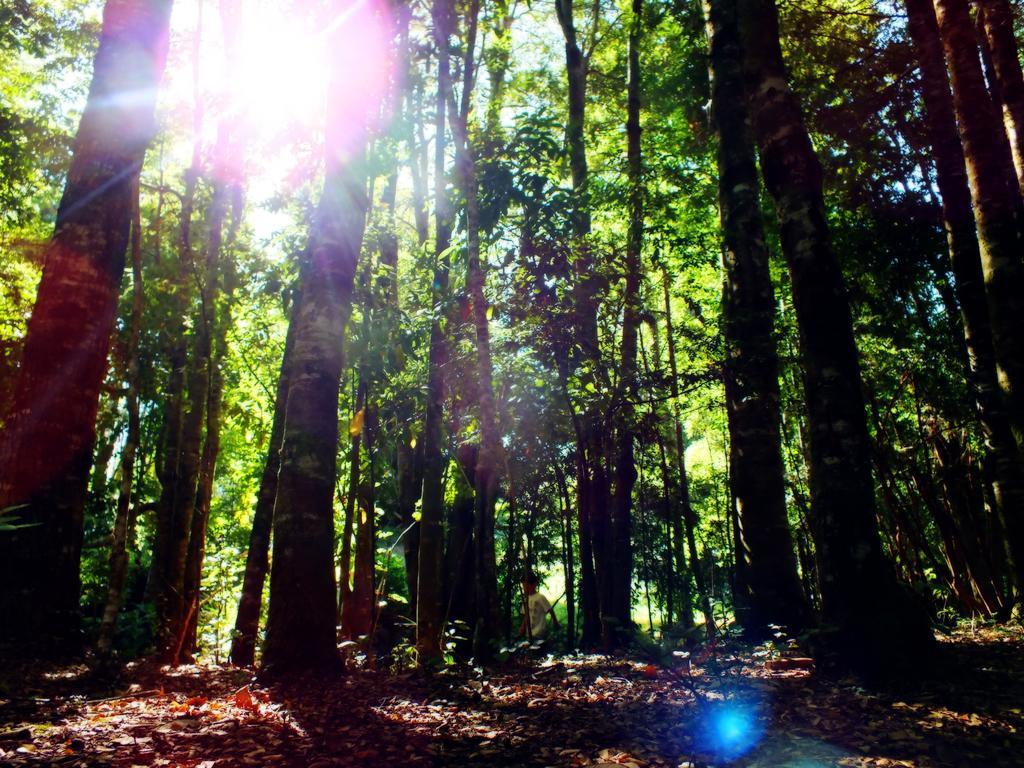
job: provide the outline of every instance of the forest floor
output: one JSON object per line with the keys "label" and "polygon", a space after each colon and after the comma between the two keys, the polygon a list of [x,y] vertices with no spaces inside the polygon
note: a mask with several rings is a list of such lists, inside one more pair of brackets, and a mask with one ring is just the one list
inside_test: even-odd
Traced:
{"label": "forest floor", "polygon": [[45,669],[5,664],[0,672],[0,766],[168,766],[185,768],[381,766],[524,766],[694,768],[712,766],[1007,766],[1024,764],[1024,629],[1001,628],[957,634],[942,641],[943,670],[929,681],[881,691],[862,688],[852,679],[830,679],[807,668],[770,662],[753,648],[732,643],[694,652],[691,665],[677,658],[675,669],[601,656],[531,657],[490,670],[451,668],[442,674],[394,674],[356,669],[334,679],[307,679],[265,688],[243,670],[209,665],[160,670],[142,665],[125,669],[119,690],[90,677],[84,664]]}

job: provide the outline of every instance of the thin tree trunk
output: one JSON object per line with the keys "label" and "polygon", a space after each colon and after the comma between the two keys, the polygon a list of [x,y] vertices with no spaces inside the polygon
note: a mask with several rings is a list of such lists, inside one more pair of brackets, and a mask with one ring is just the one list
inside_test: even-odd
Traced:
{"label": "thin tree trunk", "polygon": [[230,305],[220,306],[220,284],[222,277],[228,291],[232,291],[231,265],[221,266],[224,255],[224,228],[232,191],[229,176],[231,138],[226,123],[218,125],[217,158],[214,169],[214,189],[208,217],[207,270],[203,294],[202,321],[208,345],[205,384],[205,432],[200,455],[196,490],[185,567],[183,597],[187,619],[183,628],[184,638],[181,649],[186,658],[192,659],[197,649],[201,583],[206,541],[217,461],[220,449],[221,410],[224,391],[223,367],[227,354],[227,336],[230,324]]}
{"label": "thin tree trunk", "polygon": [[194,511],[192,521],[185,570],[184,588],[185,622],[182,630],[184,639],[173,662],[183,659],[193,661],[198,648],[198,633],[202,578],[206,547],[206,539],[212,502],[213,487],[220,447],[221,412],[224,388],[222,367],[223,359],[219,352],[211,362],[210,381],[207,405],[205,435],[202,450]]}
{"label": "thin tree trunk", "polygon": [[352,590],[347,615],[343,614],[343,628],[350,637],[358,637],[370,634],[374,624],[376,595],[375,590],[375,555],[376,547],[375,518],[373,485],[374,481],[373,460],[374,437],[376,416],[372,405],[366,404],[363,432],[369,469],[369,478],[366,484],[359,483],[354,490],[356,494],[356,507],[359,524],[356,533],[356,547]]}
{"label": "thin tree trunk", "polygon": [[705,3],[709,37],[713,120],[718,139],[719,205],[724,245],[723,321],[725,345],[725,388],[728,413],[731,487],[738,508],[738,557],[746,577],[742,580],[743,595],[734,595],[738,621],[748,635],[765,637],[771,624],[780,624],[796,634],[808,625],[809,613],[800,585],[788,519],[785,491],[785,470],[781,451],[778,355],[774,332],[775,301],[760,206],[754,145],[749,129],[744,87],[736,3],[711,0]]}
{"label": "thin tree trunk", "polygon": [[290,358],[292,354],[300,296],[297,290],[292,299],[292,306],[275,398],[274,412],[267,452],[251,528],[242,588],[230,653],[231,662],[238,666],[253,666],[255,659],[256,642],[265,581],[269,563],[269,551],[276,500],[289,385]]}
{"label": "thin tree trunk", "polygon": [[[422,504],[419,531],[418,566],[416,605],[417,647],[421,661],[434,661],[441,657],[442,610],[441,595],[444,540],[443,536],[444,470],[447,459],[444,449],[443,414],[445,399],[445,368],[448,358],[447,331],[440,316],[435,316],[430,331],[426,413],[424,429]],[[450,258],[448,252],[451,236],[451,207],[446,187],[445,152],[445,135],[447,102],[451,91],[450,50],[451,9],[449,0],[434,0],[432,8],[434,40],[438,55],[437,95],[435,117],[435,255],[436,259],[432,303],[437,313],[448,292]]]}
{"label": "thin tree trunk", "polygon": [[815,155],[797,98],[790,88],[780,48],[777,11],[773,0],[738,0],[738,7],[748,93],[765,183],[777,206],[783,250],[788,262],[801,341],[810,428],[811,495],[825,618],[828,628],[823,639],[832,645],[842,663],[877,672],[917,662],[934,643],[925,611],[904,592],[882,550],[875,517],[874,486],[871,473],[870,446],[853,325],[843,276],[829,240],[821,168]]}
{"label": "thin tree trunk", "polygon": [[401,430],[399,438],[397,474],[398,480],[398,512],[404,534],[403,545],[403,555],[409,595],[409,612],[412,617],[416,616],[419,538],[419,530],[414,517],[418,498],[423,479],[423,441],[414,440],[410,428]]}
{"label": "thin tree trunk", "polygon": [[156,526],[147,595],[155,606],[157,653],[169,662],[178,642],[178,625],[183,615],[184,566],[195,493],[203,416],[196,408],[205,405],[205,399],[189,398],[191,385],[197,385],[201,373],[196,370],[202,347],[203,317],[199,318],[193,340],[193,357],[189,359],[187,318],[191,310],[192,282],[197,271],[192,241],[192,224],[197,186],[202,169],[201,153],[204,111],[199,89],[200,53],[203,30],[203,6],[200,2],[192,44],[193,68],[193,113],[191,162],[184,175],[185,189],[181,201],[178,241],[178,272],[176,278],[176,326],[168,337],[169,376],[166,398],[162,466],[158,473],[161,491],[156,513]]}
{"label": "thin tree trunk", "polygon": [[[591,229],[589,174],[585,140],[586,94],[589,61],[580,46],[575,21],[573,0],[555,0],[556,13],[565,41],[568,110],[566,126],[566,141],[573,191],[571,221],[574,281],[572,289],[575,333],[580,352],[578,364],[588,366],[587,381],[596,390],[606,382],[606,374],[600,358],[599,338],[597,321],[600,278],[596,273],[592,250],[588,241]],[[581,514],[580,536],[589,536],[588,548],[592,554],[596,600],[601,626],[598,631],[588,625],[587,596],[584,597],[584,646],[590,645],[593,641],[589,634],[599,631],[603,638],[609,635],[604,626],[606,616],[610,619],[612,614],[611,573],[611,492],[609,476],[605,469],[602,409],[595,403],[587,408],[580,418],[582,428],[578,434],[577,503],[587,507]]]}
{"label": "thin tree trunk", "polygon": [[[509,510],[506,529],[506,551],[505,562],[507,577],[505,587],[505,634],[506,642],[511,644],[513,640],[514,613],[513,604],[518,603],[521,614],[524,608],[525,596],[521,587],[517,582],[517,578],[522,579],[530,568],[528,551],[525,561],[521,556],[523,532],[517,527],[518,521],[518,511],[513,505]],[[525,640],[532,642],[532,635],[528,624]],[[514,601],[514,596],[519,599]]]}
{"label": "thin tree trunk", "polygon": [[[1007,189],[1019,192],[1019,186],[1010,139],[1005,124],[1002,119],[1003,103],[1001,88],[995,69],[993,53],[985,27],[985,13],[977,3],[972,3],[977,9],[974,17],[975,39],[980,57],[986,89],[986,95],[990,98],[995,122],[995,130],[991,137],[991,152],[997,159],[997,164]],[[1018,192],[1014,198],[1018,220],[1024,217],[1024,200]]]}
{"label": "thin tree trunk", "polygon": [[100,391],[104,379],[131,225],[132,187],[154,133],[153,113],[166,55],[171,0],[107,0],[87,105],[77,131],[75,146],[26,337],[9,422],[0,443],[0,510],[15,507],[19,521],[32,526],[5,533],[0,544],[0,609],[4,618],[2,636],[31,637],[40,630],[52,637],[72,637],[78,626],[83,511],[93,448]]}
{"label": "thin tree trunk", "polygon": [[135,461],[140,439],[141,425],[139,407],[139,346],[144,298],[141,258],[142,242],[139,196],[139,180],[136,176],[133,192],[131,229],[132,301],[125,370],[128,387],[126,398],[126,409],[128,417],[128,429],[121,457],[119,491],[109,564],[108,593],[97,639],[97,651],[101,657],[109,654],[112,648],[118,613],[121,608],[128,567],[127,539],[137,505],[133,505],[132,490],[135,479]]}
{"label": "thin tree trunk", "polygon": [[[415,439],[411,425],[414,415],[408,406],[396,412],[399,434],[396,455],[397,495],[397,513],[404,535],[402,542],[409,599],[409,616],[416,617],[419,529],[413,518],[422,483],[423,441]],[[414,52],[409,35],[411,8],[404,4],[400,9],[398,42],[403,61],[403,76],[398,81],[397,90],[404,95],[392,97],[404,99],[402,109],[409,127],[405,138],[408,151],[408,165],[411,172],[413,191],[413,208],[418,245],[421,250],[429,238],[429,223],[426,205],[426,163],[428,159],[422,142],[417,142],[416,130],[422,130],[422,89],[419,78],[411,78]],[[382,203],[388,210],[388,231],[381,243],[381,261],[388,271],[385,289],[387,313],[391,327],[391,344],[394,349],[401,349],[397,222],[395,216],[395,206],[399,174],[397,168],[390,178]],[[400,357],[394,364],[396,375],[405,367]]]}
{"label": "thin tree trunk", "polygon": [[[362,432],[361,426],[354,434],[350,434],[348,487],[345,499],[343,529],[339,557],[338,614],[345,637],[350,637],[346,629],[344,617],[346,604],[350,602],[352,567],[352,543],[356,517],[359,513],[359,487],[361,471],[361,454]],[[355,424],[357,419],[363,418],[367,385],[364,377],[360,374],[358,380],[353,408],[354,417],[351,423]]]}
{"label": "thin tree trunk", "polygon": [[586,649],[592,649],[600,640],[600,619],[597,580],[595,571],[590,511],[591,506],[589,498],[591,492],[590,475],[585,447],[584,429],[581,419],[574,409],[568,390],[566,367],[559,365],[559,379],[576,434],[576,446],[575,455],[578,531],[580,554],[580,603],[582,619],[581,646]]}
{"label": "thin tree trunk", "polygon": [[[231,322],[231,298],[234,288],[234,265],[224,260],[237,233],[241,215],[243,149],[230,123],[222,119],[218,124],[212,173],[213,193],[208,219],[208,265],[203,302],[203,317],[212,348],[206,376],[207,392],[205,431],[200,460],[196,495],[185,569],[184,596],[187,617],[181,651],[188,659],[194,659],[198,649],[198,631],[200,615],[202,578],[217,462],[221,444],[220,434],[224,389],[224,367],[227,356],[227,340]],[[238,25],[241,0],[220,0],[219,9],[225,40],[226,58],[229,70],[238,70]],[[232,207],[232,220],[225,245],[225,221]],[[218,296],[221,281],[227,295],[222,302]]]}
{"label": "thin tree trunk", "polygon": [[[686,559],[686,546],[683,517],[681,513],[681,503],[673,503],[673,484],[664,437],[660,428],[655,431],[655,440],[658,448],[662,482],[663,513],[666,521],[666,542],[667,546],[666,569],[666,594],[670,624],[674,616],[673,605],[676,585],[680,586],[678,618],[683,628],[688,630],[694,627],[693,603],[689,572]],[[652,339],[652,347],[655,379],[661,380],[661,349],[659,341],[659,329],[653,317],[649,322]],[[647,354],[641,337],[641,348],[646,376],[651,375]],[[678,406],[675,405],[675,414],[678,421]],[[678,384],[674,381],[673,388],[678,389]]]}
{"label": "thin tree trunk", "polygon": [[[625,642],[632,628],[633,534],[633,489],[637,479],[634,445],[637,418],[634,403],[639,393],[637,350],[641,305],[641,261],[644,236],[644,196],[640,115],[641,104],[639,51],[644,21],[642,0],[633,0],[628,41],[627,112],[626,124],[629,195],[629,219],[625,263],[624,308],[619,383],[621,398],[616,414],[617,452],[615,459],[615,490],[613,499],[611,552],[614,571],[611,578],[611,616],[615,623],[606,622],[605,627],[614,630],[613,635],[605,638],[605,647],[615,647]],[[645,576],[645,589],[650,590]]]}
{"label": "thin tree trunk", "polygon": [[481,443],[474,474],[475,496],[475,561],[476,625],[474,629],[474,657],[486,661],[493,653],[493,645],[498,636],[498,614],[497,571],[494,541],[494,522],[501,456],[501,448],[494,397],[489,325],[489,307],[484,290],[486,277],[480,256],[480,229],[476,159],[477,151],[468,121],[474,83],[476,38],[480,5],[478,0],[472,0],[467,11],[461,109],[451,115],[456,146],[456,158],[465,205],[467,274],[467,289],[471,303],[476,342],[476,369]]}
{"label": "thin tree trunk", "polygon": [[930,441],[944,490],[943,496],[949,513],[949,545],[962,549],[965,558],[970,564],[972,582],[977,595],[985,604],[987,613],[994,616],[1001,616],[1005,611],[1006,603],[990,562],[985,553],[983,540],[973,522],[978,513],[974,511],[983,505],[982,499],[971,493],[969,476],[972,470],[965,457],[962,445],[935,430]]}
{"label": "thin tree trunk", "polygon": [[[196,520],[196,502],[203,457],[203,436],[212,376],[214,312],[218,294],[218,275],[220,252],[219,233],[216,237],[216,248],[208,248],[192,355],[187,376],[188,408],[183,417],[176,470],[165,490],[169,495],[166,511],[170,520],[165,529],[167,536],[162,542],[158,537],[157,544],[165,554],[161,570],[155,571],[159,653],[173,664],[177,664],[185,640],[186,626],[198,607],[190,601],[187,568],[191,535],[201,533],[205,538],[205,520]],[[214,213],[213,229],[220,229],[216,222],[218,215]]]}
{"label": "thin tree trunk", "polygon": [[563,557],[566,603],[566,634],[567,646],[571,649],[577,648],[576,635],[576,590],[575,562],[573,550],[573,534],[571,508],[566,479],[560,463],[556,461],[553,465],[559,492],[559,502],[564,539],[563,545],[564,551]]}
{"label": "thin tree trunk", "polygon": [[[712,637],[717,630],[713,613],[713,604],[711,591],[703,572],[698,555],[695,535],[699,522],[690,498],[688,476],[685,461],[686,443],[679,406],[680,399],[678,366],[676,359],[669,276],[667,269],[663,269],[663,286],[668,354],[671,375],[670,379],[674,422],[677,471],[679,478],[679,499],[681,506],[685,540],[689,556],[689,563],[695,582],[705,620],[705,626],[708,636]],[[681,568],[684,564],[681,550],[677,555],[677,562]]]}

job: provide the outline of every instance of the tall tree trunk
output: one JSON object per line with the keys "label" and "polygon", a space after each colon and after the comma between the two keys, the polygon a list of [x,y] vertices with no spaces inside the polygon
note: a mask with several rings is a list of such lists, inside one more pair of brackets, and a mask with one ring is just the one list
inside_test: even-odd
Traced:
{"label": "tall tree trunk", "polygon": [[33,636],[38,630],[57,637],[73,637],[78,625],[83,512],[93,448],[100,390],[104,378],[131,225],[132,187],[154,133],[153,111],[166,57],[171,0],[108,0],[87,103],[79,128],[52,239],[49,244],[17,378],[10,420],[0,443],[0,510],[15,507],[19,520],[32,526],[6,533],[0,543],[0,578],[4,585],[0,602],[5,636]]}
{"label": "tall tree trunk", "polygon": [[262,664],[275,670],[332,666],[337,660],[335,641],[335,591],[333,557],[333,500],[336,466],[338,389],[341,377],[344,332],[351,309],[350,296],[363,233],[366,205],[363,159],[353,154],[329,171],[311,237],[301,300],[295,317],[296,329],[290,364],[288,394],[273,529],[273,554],[269,614]]}
{"label": "tall tree trunk", "polygon": [[785,470],[781,451],[779,370],[774,328],[775,301],[761,215],[754,145],[748,126],[736,2],[712,0],[705,3],[710,47],[713,123],[718,136],[719,204],[724,246],[723,322],[725,345],[725,389],[728,414],[731,486],[738,510],[738,562],[743,562],[745,595],[735,596],[737,619],[748,635],[765,636],[771,624],[780,624],[797,633],[808,625],[809,611],[800,584],[788,519],[785,491]]}
{"label": "tall tree trunk", "polygon": [[618,646],[624,642],[632,629],[633,533],[632,495],[637,476],[634,451],[634,443],[637,418],[634,404],[639,394],[637,351],[641,304],[641,261],[644,236],[644,195],[640,120],[641,98],[639,46],[644,22],[642,0],[633,0],[628,40],[627,107],[626,129],[629,194],[629,219],[625,263],[624,310],[620,359],[619,389],[621,397],[616,414],[617,454],[615,458],[615,490],[613,499],[611,548],[614,571],[611,577],[611,608],[609,613],[614,622],[606,622],[605,626],[614,632],[603,640],[606,647]]}
{"label": "tall tree trunk", "polygon": [[251,528],[242,588],[230,653],[231,662],[238,666],[253,666],[255,659],[256,642],[265,581],[269,563],[269,550],[276,500],[289,385],[290,360],[294,343],[300,295],[296,290],[292,304],[275,399],[274,411],[266,457]]}
{"label": "tall tree trunk", "polygon": [[501,445],[494,399],[493,376],[488,315],[490,311],[484,290],[486,278],[480,255],[480,222],[476,168],[477,147],[469,125],[475,68],[475,52],[480,2],[472,0],[466,12],[461,108],[451,114],[460,182],[465,203],[467,282],[476,342],[476,372],[481,442],[474,473],[475,499],[475,524],[474,537],[476,576],[475,583],[476,623],[473,643],[474,657],[486,661],[493,653],[499,630],[497,572],[494,538],[495,510],[501,461]]}
{"label": "tall tree trunk", "polygon": [[[180,442],[175,471],[164,488],[167,506],[161,510],[170,516],[168,523],[159,530],[155,546],[165,553],[160,571],[154,568],[158,642],[159,652],[174,665],[178,663],[181,650],[185,645],[186,626],[197,608],[190,600],[189,587],[194,586],[198,597],[198,583],[188,586],[187,565],[190,553],[189,543],[192,536],[201,533],[205,539],[205,520],[196,520],[196,503],[203,458],[203,435],[207,422],[207,410],[212,381],[215,308],[219,292],[220,229],[223,225],[223,211],[211,217],[211,239],[208,245],[192,354],[187,375],[188,408],[182,419]],[[226,204],[223,198],[215,206]],[[165,532],[166,538],[159,537],[159,532]],[[202,566],[195,560],[195,568]]]}
{"label": "tall tree trunk", "polygon": [[[1021,193],[1004,181],[1004,166],[996,152],[992,138],[1000,128],[982,73],[976,40],[971,24],[967,0],[935,0],[936,14],[952,82],[954,102],[973,200],[999,379],[1019,442],[1024,434],[1024,336],[1018,330],[1024,326],[1024,264],[1020,255],[1024,250],[1018,213]],[[1017,557],[1024,556],[1024,541],[1020,531],[1010,530]]]}
{"label": "tall tree trunk", "polygon": [[1000,390],[980,252],[963,149],[958,132],[956,118],[937,21],[931,0],[905,0],[909,28],[918,56],[928,132],[933,154],[958,302],[960,309],[970,370],[970,380],[992,470],[996,511],[1005,528],[1012,529],[1014,520],[1024,516],[1024,464],[1007,413],[1007,405]]}
{"label": "tall tree trunk", "polygon": [[862,670],[882,672],[918,661],[934,643],[926,614],[904,591],[884,555],[876,523],[870,447],[853,326],[843,276],[829,240],[821,170],[804,123],[798,99],[789,86],[779,41],[777,9],[773,0],[739,0],[737,4],[751,112],[766,185],[776,204],[783,248],[789,267],[801,341],[810,429],[811,496],[825,619],[828,629],[822,638],[836,650],[840,662]]}
{"label": "tall tree trunk", "polygon": [[[600,277],[595,273],[593,254],[589,240],[591,229],[590,199],[588,186],[589,174],[585,140],[586,92],[589,61],[580,46],[575,21],[573,0],[556,0],[556,13],[565,41],[568,110],[566,126],[566,141],[573,191],[571,221],[574,282],[572,287],[575,340],[580,350],[578,365],[587,366],[586,380],[596,389],[606,382],[600,355],[597,317],[598,313]],[[611,487],[605,464],[606,453],[601,408],[594,403],[580,416],[581,428],[577,436],[577,503],[587,507],[581,510],[580,536],[589,536],[587,548],[592,555],[596,601],[584,594],[584,646],[591,645],[597,634],[608,635],[603,626],[596,628],[588,626],[587,604],[596,602],[601,623],[612,615],[611,572]],[[588,581],[585,577],[583,589],[586,593]]]}
{"label": "tall tree trunk", "polygon": [[[381,94],[367,92],[356,110],[345,97],[351,68],[364,65],[352,59],[351,47],[342,40],[336,45],[331,75],[326,137],[326,170],[323,192],[311,232],[293,349],[274,525],[270,599],[264,665],[278,674],[295,669],[331,668],[337,665],[333,506],[338,440],[338,405],[346,324],[351,312],[351,297],[369,203],[366,191],[366,144],[369,122],[378,112]],[[356,29],[385,55],[390,45],[390,28],[369,5],[344,3],[350,15],[342,29]]]}
{"label": "tall tree trunk", "polygon": [[144,298],[144,288],[142,280],[142,241],[139,196],[139,179],[136,175],[133,189],[131,230],[132,304],[126,353],[125,372],[127,381],[126,408],[128,419],[128,428],[121,456],[119,490],[109,563],[108,592],[97,640],[97,652],[102,657],[108,655],[112,648],[117,619],[123,600],[123,594],[128,568],[127,540],[137,505],[133,504],[132,491],[135,475],[136,456],[140,439],[141,426],[139,406],[139,346]]}
{"label": "tall tree trunk", "polygon": [[999,93],[997,105],[1002,111],[1002,121],[1008,137],[1020,193],[1024,195],[1024,79],[1014,27],[1014,10],[1009,0],[979,0],[977,7],[979,22],[985,36],[991,56],[993,79]]}
{"label": "tall tree trunk", "polygon": [[[1024,438],[1024,336],[1019,331],[1024,325],[1024,263],[1021,258],[1024,245],[1018,213],[1020,205],[1019,189],[1012,189],[1001,173],[1004,167],[996,153],[992,138],[1000,129],[992,103],[986,90],[966,0],[935,0],[936,16],[952,82],[954,102],[972,195],[993,340],[998,379],[1019,449]],[[1018,587],[1024,584],[1024,513],[1004,513],[1008,548]]]}
{"label": "tall tree trunk", "polygon": [[[241,165],[238,150],[227,122],[222,120],[218,126],[213,173],[213,193],[207,218],[207,272],[202,298],[201,318],[209,347],[205,374],[205,431],[200,456],[196,490],[185,567],[183,598],[185,607],[184,640],[181,644],[181,652],[187,659],[193,659],[198,647],[198,629],[202,575],[216,467],[220,449],[221,414],[224,391],[223,367],[227,356],[227,337],[231,322],[230,295],[233,291],[234,266],[223,261],[234,234],[234,224],[229,234],[229,246],[225,247],[225,223],[232,196],[241,192],[241,181],[233,173]],[[235,3],[231,0],[222,0],[221,12],[227,28],[231,20],[225,16]],[[221,282],[228,294],[223,301],[220,297]],[[229,35],[232,50],[235,42],[233,33]]]}
{"label": "tall tree trunk", "polygon": [[179,217],[178,251],[179,261],[176,279],[176,326],[168,335],[169,380],[166,395],[162,466],[157,472],[162,487],[156,513],[156,526],[147,595],[154,605],[156,616],[157,653],[170,662],[178,643],[179,623],[183,615],[184,568],[196,486],[205,399],[200,390],[204,357],[204,315],[199,317],[192,338],[192,355],[190,359],[186,319],[192,310],[192,283],[198,271],[192,240],[192,227],[196,193],[202,169],[202,145],[204,106],[199,90],[200,54],[203,31],[203,7],[201,3],[192,42],[193,72],[193,94],[192,159],[184,174],[185,186]]}
{"label": "tall tree trunk", "polygon": [[[985,13],[975,2],[976,10],[974,21],[976,42],[979,52],[987,94],[991,100],[995,119],[995,132],[991,135],[992,143],[991,152],[996,157],[1003,181],[1008,189],[1018,191],[1019,186],[1010,139],[1002,119],[1003,103],[1000,83],[996,74],[993,53],[985,27]],[[1018,193],[1014,199],[1018,219],[1024,218],[1024,199]]]}
{"label": "tall tree trunk", "polygon": [[[397,490],[397,514],[404,533],[402,543],[409,596],[409,616],[416,617],[419,529],[413,518],[422,483],[422,464],[423,442],[415,439],[412,428],[413,410],[407,405],[396,413],[399,431],[396,460]],[[418,79],[411,76],[414,52],[409,35],[411,8],[406,5],[400,9],[398,44],[402,56],[403,76],[399,78],[396,90],[401,94],[403,110],[409,129],[405,137],[408,151],[408,165],[412,175],[414,215],[418,246],[422,249],[429,238],[429,221],[426,206],[426,171],[423,164],[428,161],[427,154],[417,141],[416,129],[422,130],[422,88]],[[388,212],[388,230],[380,245],[381,263],[387,267],[388,281],[384,289],[387,315],[391,324],[391,344],[394,349],[401,349],[400,307],[398,261],[399,250],[395,209],[399,173],[397,169],[390,178],[382,202]],[[405,366],[399,358],[394,364],[396,375]]]}
{"label": "tall tree trunk", "polygon": [[445,396],[445,368],[448,358],[447,328],[443,324],[442,305],[448,293],[451,229],[451,206],[448,196],[445,163],[445,136],[447,103],[451,89],[450,54],[451,0],[434,0],[432,8],[434,42],[438,56],[437,92],[435,118],[435,266],[432,302],[436,315],[432,323],[429,350],[426,413],[424,428],[422,504],[419,531],[418,566],[416,605],[417,647],[421,659],[431,661],[441,657],[442,612],[441,599],[443,548],[444,469],[448,460],[444,448],[443,415]]}

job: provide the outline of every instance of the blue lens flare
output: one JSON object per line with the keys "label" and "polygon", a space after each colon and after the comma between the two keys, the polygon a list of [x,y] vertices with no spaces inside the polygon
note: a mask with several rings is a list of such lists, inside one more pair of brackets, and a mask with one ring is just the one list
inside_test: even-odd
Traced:
{"label": "blue lens flare", "polygon": [[763,727],[758,717],[757,708],[752,705],[733,701],[708,702],[703,710],[699,746],[701,751],[712,754],[718,759],[732,760],[742,756],[756,746],[763,735]]}

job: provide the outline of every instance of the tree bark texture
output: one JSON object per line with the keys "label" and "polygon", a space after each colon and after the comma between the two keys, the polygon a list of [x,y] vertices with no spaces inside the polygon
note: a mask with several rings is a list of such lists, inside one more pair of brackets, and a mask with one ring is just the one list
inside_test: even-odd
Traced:
{"label": "tree bark texture", "polygon": [[[1018,440],[1024,432],[1024,336],[1019,329],[1024,326],[1024,264],[1021,257],[1024,247],[1019,219],[1020,193],[1007,183],[993,137],[1001,130],[993,104],[986,89],[967,0],[934,0],[935,10],[952,83],[953,97],[972,195],[999,379]],[[1017,540],[1019,535],[1009,532]]]}
{"label": "tree bark texture", "polygon": [[367,206],[363,157],[348,157],[329,171],[310,240],[305,282],[295,319],[296,328],[290,364],[288,394],[273,529],[273,558],[269,612],[263,664],[276,669],[329,667],[336,663],[333,503],[338,435],[338,389],[341,377],[344,333],[351,309],[351,291],[361,244]]}
{"label": "tree bark texture", "polygon": [[997,87],[999,96],[996,106],[1002,113],[1002,122],[1009,142],[1020,193],[1024,195],[1024,76],[1021,65],[1019,48],[1014,29],[1014,10],[1009,0],[979,0],[976,6],[980,24],[990,52],[994,83]]}
{"label": "tree bark texture", "polygon": [[[995,357],[997,377],[1020,451],[1024,428],[1024,335],[1019,331],[1024,325],[1024,239],[1019,218],[1020,194],[1006,179],[992,138],[1001,127],[986,87],[966,0],[934,0],[936,16],[952,84],[953,99],[973,202]],[[1018,585],[1024,583],[1024,515],[1006,510],[1004,516],[1008,548]],[[1009,502],[1013,503],[1012,483]]]}
{"label": "tree bark texture", "polygon": [[153,112],[166,57],[171,0],[107,0],[88,100],[75,139],[73,155],[26,338],[10,418],[0,448],[0,509],[16,507],[19,520],[34,526],[7,533],[0,544],[0,579],[4,584],[0,607],[5,618],[3,634],[15,636],[42,630],[64,635],[77,629],[84,502],[91,463],[100,390],[104,378],[131,225],[133,183],[154,133]]}
{"label": "tree bark texture", "polygon": [[782,457],[778,353],[774,333],[775,300],[761,214],[755,152],[747,116],[736,4],[733,0],[712,0],[706,3],[710,49],[713,124],[718,137],[719,203],[724,249],[723,322],[726,354],[724,375],[730,439],[730,481],[738,512],[738,561],[743,561],[745,595],[737,601],[738,622],[751,636],[765,636],[772,624],[784,625],[790,632],[799,632],[808,625],[808,609],[800,584],[788,519],[785,491],[785,470]]}
{"label": "tree bark texture", "polygon": [[824,620],[835,633],[824,633],[843,665],[878,671],[917,661],[934,644],[926,614],[897,583],[893,570],[883,553],[876,522],[870,446],[853,325],[843,275],[830,243],[823,194],[823,175],[805,125],[797,97],[790,88],[779,41],[777,9],[773,0],[739,0],[738,7],[747,89],[765,183],[776,204],[783,248],[791,275],[793,298],[800,332],[805,388],[810,427],[811,505],[818,553]]}
{"label": "tree bark texture", "polygon": [[[993,53],[985,27],[985,12],[974,2],[975,9],[974,20],[976,43],[980,53],[982,69],[987,93],[991,101],[996,124],[995,131],[992,135],[992,146],[990,150],[997,159],[1003,181],[1009,190],[1020,190],[1009,136],[1002,118],[1003,106],[1001,87],[996,73]],[[1014,199],[1018,219],[1024,218],[1024,199],[1018,193]]]}
{"label": "tree bark texture", "polygon": [[948,250],[952,266],[967,351],[971,385],[992,471],[996,510],[1005,527],[1013,528],[1013,519],[1024,517],[1024,463],[1014,437],[1003,394],[1000,390],[984,278],[965,161],[937,21],[931,0],[905,0],[909,30],[917,52],[921,76],[921,87],[947,236]]}
{"label": "tree bark texture", "polygon": [[[351,296],[368,211],[366,151],[367,134],[371,115],[375,115],[380,102],[368,97],[362,116],[344,108],[350,74],[333,61],[329,93],[341,95],[329,102],[326,137],[326,171],[323,191],[309,239],[306,266],[289,373],[289,388],[274,520],[270,602],[263,664],[279,674],[292,669],[333,668],[339,663],[336,645],[336,599],[333,510],[338,442],[338,406],[346,326],[351,312]],[[360,28],[360,34],[371,34],[384,28],[371,5],[353,4],[346,28]]]}

